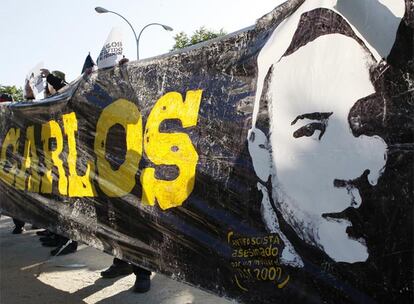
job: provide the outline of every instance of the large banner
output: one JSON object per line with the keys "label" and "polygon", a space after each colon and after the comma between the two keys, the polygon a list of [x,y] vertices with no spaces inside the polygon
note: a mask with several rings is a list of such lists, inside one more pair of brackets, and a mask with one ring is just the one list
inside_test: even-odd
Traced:
{"label": "large banner", "polygon": [[413,300],[413,131],[414,69],[413,48],[414,8],[411,0],[346,0],[314,1],[290,0],[258,20],[255,26],[200,45],[154,58],[85,74],[58,94],[39,102],[16,103],[0,106],[0,211],[111,253],[123,259],[242,303],[409,303]]}

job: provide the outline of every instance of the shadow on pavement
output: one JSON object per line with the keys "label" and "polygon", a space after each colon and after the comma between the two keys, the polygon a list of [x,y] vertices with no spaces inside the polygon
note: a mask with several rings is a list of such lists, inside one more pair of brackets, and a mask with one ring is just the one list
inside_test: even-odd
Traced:
{"label": "shadow on pavement", "polygon": [[235,303],[170,279],[162,275],[152,274],[152,286],[150,292],[143,294],[132,293],[132,289],[135,279],[134,275],[113,279],[102,279],[99,272],[111,265],[113,257],[85,245],[80,245],[76,253],[50,259],[50,248],[42,247],[34,230],[29,230],[30,224],[25,225],[29,229],[22,234],[15,235],[11,233],[14,226],[10,217],[1,216],[0,221],[0,304],[25,304],[29,303],[56,304],[98,303],[103,304],[134,304],[138,303],[153,304],[224,304]]}

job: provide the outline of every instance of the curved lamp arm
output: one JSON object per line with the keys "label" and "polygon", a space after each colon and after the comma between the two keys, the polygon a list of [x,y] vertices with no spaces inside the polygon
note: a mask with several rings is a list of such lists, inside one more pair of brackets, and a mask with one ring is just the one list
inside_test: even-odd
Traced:
{"label": "curved lamp arm", "polygon": [[137,41],[137,58],[139,61],[139,42],[142,32],[148,27],[153,25],[157,25],[162,26],[165,30],[170,31],[174,31],[172,30],[174,29],[169,26],[163,24],[157,23],[150,23],[148,24],[142,28],[138,36]]}
{"label": "curved lamp arm", "polygon": [[126,21],[132,30],[136,41],[137,47],[137,60],[139,60],[139,56],[138,41],[136,33],[134,29],[128,20],[121,15],[117,13],[112,11],[107,11],[109,12],[117,15]]}
{"label": "curved lamp arm", "polygon": [[169,31],[173,31],[173,29],[169,26],[163,24],[157,23],[151,23],[144,26],[137,37],[136,33],[134,29],[128,20],[124,17],[118,13],[106,9],[102,7],[95,7],[95,11],[98,13],[112,13],[120,17],[128,23],[128,24],[132,30],[133,31],[136,42],[137,50],[137,60],[139,60],[139,40],[144,29],[152,25],[157,25],[162,26],[165,30]]}

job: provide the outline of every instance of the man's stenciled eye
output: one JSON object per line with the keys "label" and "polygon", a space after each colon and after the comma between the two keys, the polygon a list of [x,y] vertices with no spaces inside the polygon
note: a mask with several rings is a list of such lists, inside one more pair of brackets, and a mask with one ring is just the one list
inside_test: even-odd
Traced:
{"label": "man's stenciled eye", "polygon": [[325,132],[326,128],[326,125],[323,123],[318,123],[311,123],[304,126],[300,128],[293,133],[293,135],[295,138],[299,138],[304,136],[309,137],[313,135],[316,130],[319,130],[320,132],[318,139],[321,140],[322,137]]}
{"label": "man's stenciled eye", "polygon": [[297,116],[291,124],[292,125],[296,124],[297,121],[302,119],[319,120],[316,122],[310,123],[296,130],[293,134],[294,138],[299,138],[304,136],[309,137],[313,136],[316,130],[319,130],[320,132],[318,139],[321,140],[326,130],[327,125],[329,117],[334,113],[332,112],[316,112],[312,113],[309,113]]}

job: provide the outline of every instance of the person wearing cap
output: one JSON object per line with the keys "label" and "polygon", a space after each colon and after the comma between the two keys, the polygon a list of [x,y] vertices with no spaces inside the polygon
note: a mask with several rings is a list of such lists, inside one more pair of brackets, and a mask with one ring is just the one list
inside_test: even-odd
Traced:
{"label": "person wearing cap", "polygon": [[[40,240],[43,246],[48,247],[57,247],[51,251],[51,255],[62,255],[72,253],[76,251],[78,246],[78,243],[63,236],[58,235],[47,230],[36,233],[41,236]],[[47,69],[43,68],[45,69],[40,69],[42,77],[46,78],[47,84],[45,91],[45,98],[57,93],[61,89],[67,85],[67,83],[65,80],[65,75],[63,72],[56,70],[51,72]]]}
{"label": "person wearing cap", "polygon": [[42,77],[46,78],[47,84],[45,92],[45,97],[48,97],[56,93],[61,89],[67,85],[67,83],[65,80],[65,75],[63,72],[56,70],[51,72],[47,69],[40,69]]}

